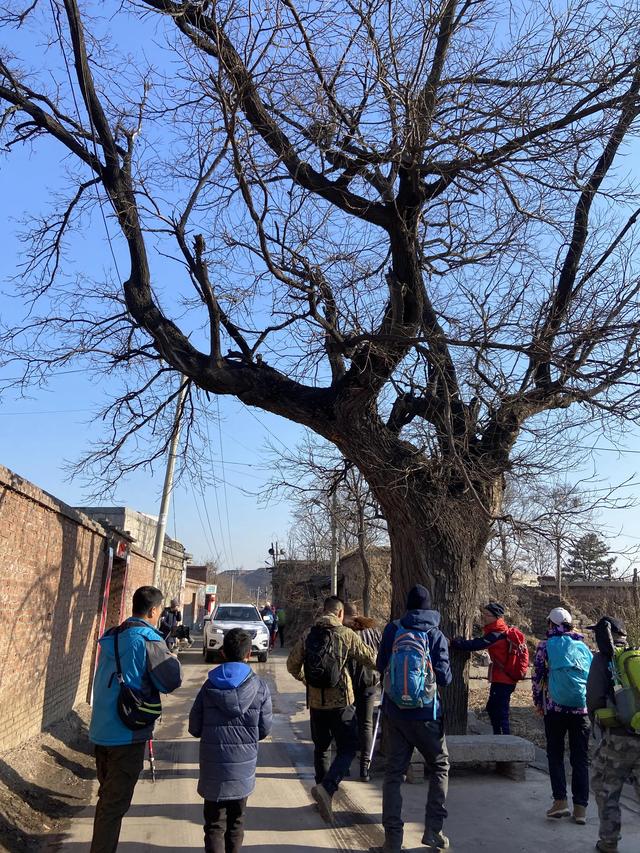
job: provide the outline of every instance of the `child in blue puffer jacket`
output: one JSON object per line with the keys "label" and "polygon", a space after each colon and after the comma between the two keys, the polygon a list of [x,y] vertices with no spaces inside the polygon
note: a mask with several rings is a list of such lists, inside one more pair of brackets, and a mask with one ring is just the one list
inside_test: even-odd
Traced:
{"label": "child in blue puffer jacket", "polygon": [[247,662],[251,654],[251,636],[245,631],[238,628],[229,631],[225,636],[223,645],[224,663],[212,670],[197,696],[189,716],[189,733],[200,740],[198,793],[204,798],[204,838],[206,853],[237,853],[242,849],[244,817],[247,799],[254,789],[259,741],[267,737],[272,727],[272,706],[270,693],[267,684],[255,674]]}

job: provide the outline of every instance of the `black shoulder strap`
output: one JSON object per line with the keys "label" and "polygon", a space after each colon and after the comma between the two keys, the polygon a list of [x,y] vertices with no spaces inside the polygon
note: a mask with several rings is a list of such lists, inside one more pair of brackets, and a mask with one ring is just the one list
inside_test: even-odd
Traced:
{"label": "black shoulder strap", "polygon": [[121,682],[123,679],[121,663],[119,652],[118,636],[121,631],[121,626],[117,626],[114,632],[114,648],[116,667],[116,675],[117,679]]}

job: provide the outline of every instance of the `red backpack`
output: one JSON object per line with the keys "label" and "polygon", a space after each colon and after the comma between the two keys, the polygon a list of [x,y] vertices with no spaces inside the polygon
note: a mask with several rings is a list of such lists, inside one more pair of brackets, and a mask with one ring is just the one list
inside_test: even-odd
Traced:
{"label": "red backpack", "polygon": [[508,627],[504,635],[507,645],[507,654],[505,662],[501,667],[506,675],[514,681],[519,681],[524,679],[527,674],[529,663],[529,653],[528,648],[524,634],[518,629],[514,627]]}

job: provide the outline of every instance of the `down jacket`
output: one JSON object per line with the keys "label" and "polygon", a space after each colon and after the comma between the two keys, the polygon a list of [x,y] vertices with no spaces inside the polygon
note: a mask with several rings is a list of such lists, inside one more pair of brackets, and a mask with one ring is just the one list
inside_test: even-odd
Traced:
{"label": "down jacket", "polygon": [[[447,640],[439,629],[440,613],[434,610],[416,609],[407,611],[399,622],[404,628],[418,630],[427,634],[431,660],[435,675],[437,686],[444,687],[451,683],[452,678]],[[398,720],[432,720],[432,710],[428,708],[400,708],[385,695],[383,699],[383,710],[386,715]],[[387,624],[383,632],[377,659],[377,668],[382,676],[390,663],[395,636],[398,630],[398,626],[395,621]],[[442,718],[442,702],[437,702],[437,717]]]}
{"label": "down jacket", "polygon": [[214,801],[242,799],[248,797],[254,790],[259,741],[268,736],[272,725],[272,706],[270,692],[265,682],[256,675],[247,663],[232,662],[222,664],[211,671],[197,696],[189,716],[189,733],[200,740],[198,794],[207,800]]}

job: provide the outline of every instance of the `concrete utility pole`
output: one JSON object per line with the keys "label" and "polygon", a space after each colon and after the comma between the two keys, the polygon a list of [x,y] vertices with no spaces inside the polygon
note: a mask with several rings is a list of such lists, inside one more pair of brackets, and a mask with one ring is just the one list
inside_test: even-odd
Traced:
{"label": "concrete utility pole", "polygon": [[161,580],[161,570],[162,558],[167,521],[173,483],[173,478],[181,427],[181,418],[188,384],[185,376],[181,374],[180,379],[181,385],[177,400],[173,429],[169,449],[160,509],[156,532],[154,552],[154,564],[153,583],[155,587],[159,587]]}
{"label": "concrete utility pole", "polygon": [[332,496],[331,511],[331,595],[337,596],[338,592],[338,549],[337,526],[337,489],[334,489]]}

